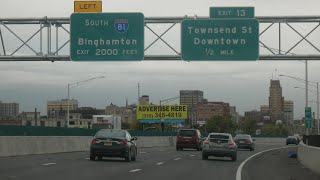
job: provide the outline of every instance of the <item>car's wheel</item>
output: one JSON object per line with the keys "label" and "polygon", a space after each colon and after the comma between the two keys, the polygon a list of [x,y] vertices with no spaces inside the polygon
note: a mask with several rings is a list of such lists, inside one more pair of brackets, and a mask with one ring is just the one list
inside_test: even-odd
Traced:
{"label": "car's wheel", "polygon": [[136,161],[137,152],[135,150],[134,153],[133,157],[131,157],[132,162],[133,161]]}
{"label": "car's wheel", "polygon": [[95,159],[96,158],[94,154],[90,154],[90,160],[94,161]]}
{"label": "car's wheel", "polygon": [[181,151],[183,151],[183,148],[180,148]]}
{"label": "car's wheel", "polygon": [[180,148],[176,146],[176,150],[179,151],[180,149]]}
{"label": "car's wheel", "polygon": [[98,156],[98,160],[101,161],[103,158],[103,156]]}
{"label": "car's wheel", "polygon": [[208,160],[208,155],[207,155],[203,153],[202,154],[202,160]]}
{"label": "car's wheel", "polygon": [[253,151],[254,150],[253,147],[250,147],[250,151]]}
{"label": "car's wheel", "polygon": [[233,154],[231,158],[233,160],[231,161],[236,161],[237,159],[237,154]]}
{"label": "car's wheel", "polygon": [[125,158],[126,161],[129,162],[131,161],[131,151],[129,149],[128,154]]}

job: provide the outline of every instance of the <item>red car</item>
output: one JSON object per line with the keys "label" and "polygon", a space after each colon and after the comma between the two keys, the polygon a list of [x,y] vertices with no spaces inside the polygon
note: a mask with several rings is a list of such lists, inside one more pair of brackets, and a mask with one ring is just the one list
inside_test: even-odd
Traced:
{"label": "red car", "polygon": [[177,151],[182,150],[184,149],[182,148],[188,148],[195,149],[199,151],[202,149],[202,145],[201,134],[199,130],[195,129],[181,129],[177,135],[176,148]]}

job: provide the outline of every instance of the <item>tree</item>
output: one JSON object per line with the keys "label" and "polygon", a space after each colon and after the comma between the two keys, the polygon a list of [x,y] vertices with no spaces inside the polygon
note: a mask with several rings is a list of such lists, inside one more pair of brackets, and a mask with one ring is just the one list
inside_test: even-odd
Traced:
{"label": "tree", "polygon": [[255,134],[256,129],[257,129],[256,121],[253,119],[246,119],[244,125],[244,132],[247,134]]}
{"label": "tree", "polygon": [[232,121],[230,117],[215,116],[211,118],[207,121],[206,128],[207,132],[212,132],[229,133],[234,133],[237,127],[235,123]]}

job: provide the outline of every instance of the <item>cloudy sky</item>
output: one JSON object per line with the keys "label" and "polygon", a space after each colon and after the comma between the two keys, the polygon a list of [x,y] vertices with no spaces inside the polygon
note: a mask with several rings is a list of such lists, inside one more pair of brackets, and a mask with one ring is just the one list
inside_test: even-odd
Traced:
{"label": "cloudy sky", "polygon": [[[152,102],[157,104],[160,100],[178,96],[181,89],[196,89],[204,91],[204,96],[210,101],[225,101],[237,107],[238,112],[242,114],[246,111],[255,109],[259,110],[260,105],[268,104],[269,88],[272,77],[280,79],[285,99],[293,100],[295,104],[295,118],[302,118],[305,104],[305,95],[303,90],[293,88],[297,86],[304,87],[303,83],[287,78],[280,78],[274,75],[284,74],[301,78],[305,77],[305,64],[298,61],[266,61],[244,62],[202,62],[160,61],[125,62],[53,62],[0,62],[0,100],[7,102],[19,102],[21,111],[32,111],[35,107],[41,110],[41,114],[46,114],[46,101],[67,98],[67,84],[98,76],[105,75],[106,79],[98,79],[78,87],[71,89],[71,97],[79,100],[81,106],[91,106],[99,108],[103,108],[111,102],[118,105],[124,105],[127,96],[129,103],[135,103],[137,99],[137,83],[141,83],[141,94],[148,94]],[[195,16],[209,16],[209,7],[218,6],[254,6],[256,16],[287,16],[320,15],[319,8],[320,4],[319,0],[200,0],[103,0],[103,12],[142,12],[146,17]],[[0,11],[0,18],[49,17],[69,17],[73,11],[73,0],[1,0]],[[282,49],[286,51],[302,38],[284,25],[282,38],[284,43]],[[275,26],[259,38],[272,48],[277,48],[278,40],[277,30],[279,26]],[[0,25],[3,32],[7,52],[13,52],[21,43]],[[175,26],[164,38],[170,44],[178,50],[180,49],[179,26]],[[38,27],[11,26],[25,41],[36,31]],[[314,81],[319,81],[320,74],[319,70],[320,66],[320,61],[311,61],[309,65],[309,80]],[[160,42],[149,49],[145,54],[174,54],[169,48]],[[315,50],[304,41],[294,49],[292,53],[314,54]],[[315,25],[305,26],[297,24],[292,24],[302,35],[306,35]],[[307,39],[319,47],[320,30],[318,29]],[[150,44],[156,37],[151,32],[146,30],[146,44]],[[161,34],[169,25],[162,26],[154,25],[154,30]],[[28,43],[37,49],[39,36],[38,35]],[[17,54],[31,54],[27,47],[23,47]],[[61,31],[62,43],[68,38],[68,33]],[[68,45],[61,52],[61,54],[68,54]],[[309,99],[316,100],[316,95],[311,93]],[[266,49],[260,48],[261,55],[267,53]],[[312,109],[316,110],[316,104],[311,103]],[[3,55],[2,47],[0,46],[0,54]]]}

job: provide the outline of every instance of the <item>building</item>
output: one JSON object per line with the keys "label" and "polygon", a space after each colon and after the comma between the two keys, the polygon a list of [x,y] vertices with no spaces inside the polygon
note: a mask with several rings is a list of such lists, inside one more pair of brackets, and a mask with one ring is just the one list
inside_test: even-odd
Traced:
{"label": "building", "polygon": [[269,106],[267,105],[261,105],[260,107],[260,111],[262,116],[269,116]]}
{"label": "building", "polygon": [[238,124],[239,122],[239,114],[236,110],[236,107],[234,106],[230,106],[230,112],[231,120],[236,123]]}
{"label": "building", "polygon": [[19,104],[17,103],[3,103],[1,100],[0,102],[0,117],[1,119],[5,119],[6,121],[6,119],[17,118],[19,115]]}
{"label": "building", "polygon": [[197,123],[197,118],[198,120],[197,113],[197,104],[203,102],[204,102],[204,98],[203,91],[197,90],[180,90],[180,105],[187,105],[188,107],[188,116],[189,124],[193,125]]}
{"label": "building", "polygon": [[[66,118],[67,114],[68,104],[68,99],[63,99],[61,100],[51,101],[47,101],[47,112],[48,118]],[[78,101],[74,99],[70,99],[72,100],[69,100],[69,111],[78,109]]]}
{"label": "building", "polygon": [[92,127],[95,128],[102,128],[100,127],[111,129],[121,129],[121,116],[115,115],[95,115],[93,116]]}
{"label": "building", "polygon": [[246,111],[244,114],[244,119],[247,120],[255,120],[257,123],[261,121],[261,112],[256,110],[251,110],[253,111]]}
{"label": "building", "polygon": [[269,99],[269,111],[271,120],[274,124],[277,120],[282,120],[283,118],[283,106],[284,98],[282,95],[282,88],[280,84],[280,80],[270,80],[270,86],[269,90],[270,94]]}
{"label": "building", "polygon": [[230,115],[230,110],[229,103],[219,102],[206,102],[202,103],[198,103],[197,106],[197,120],[201,122],[203,121],[207,121],[211,118],[215,116],[229,117]]}
{"label": "building", "polygon": [[139,105],[148,105],[149,103],[149,96],[147,95],[141,95],[143,96],[139,97]]}
{"label": "building", "polygon": [[294,115],[294,105],[293,101],[289,100],[285,100],[287,101],[284,101],[283,108],[283,123],[288,126],[291,125],[293,125]]}
{"label": "building", "polygon": [[125,107],[120,107],[112,103],[108,106],[106,106],[105,113],[107,115],[119,115],[127,108]]}
{"label": "building", "polygon": [[105,114],[105,109],[98,109],[91,107],[79,107],[79,108],[74,110],[70,110],[70,113],[78,113],[80,114],[80,118],[83,119],[92,119],[93,115],[101,115]]}

